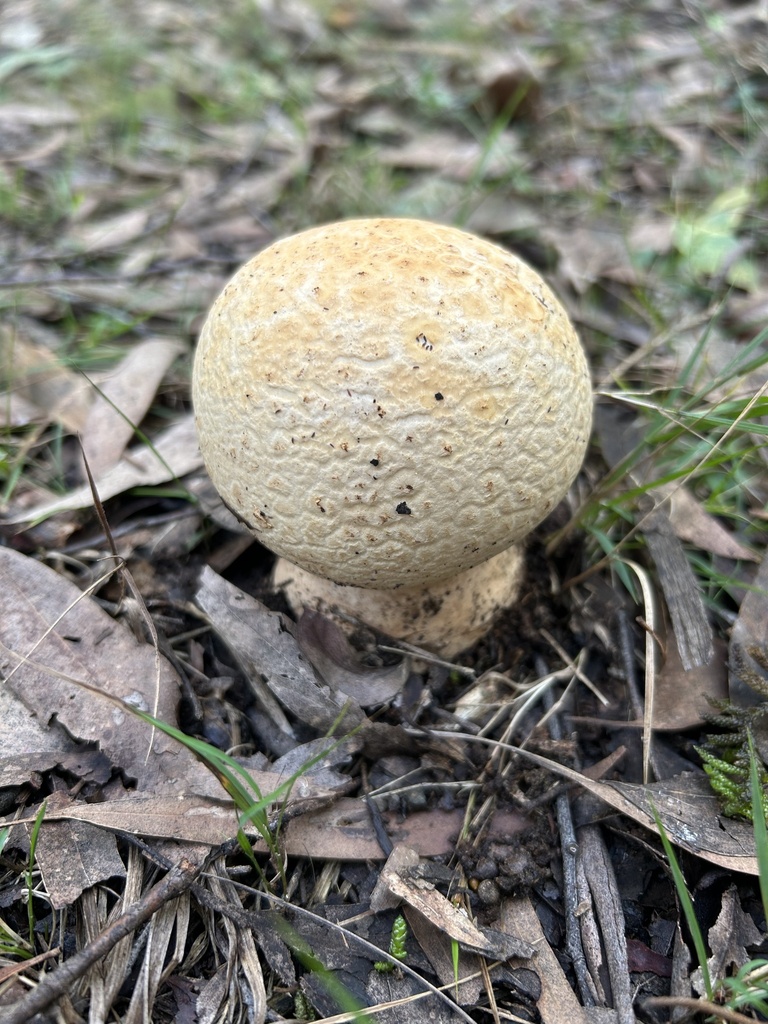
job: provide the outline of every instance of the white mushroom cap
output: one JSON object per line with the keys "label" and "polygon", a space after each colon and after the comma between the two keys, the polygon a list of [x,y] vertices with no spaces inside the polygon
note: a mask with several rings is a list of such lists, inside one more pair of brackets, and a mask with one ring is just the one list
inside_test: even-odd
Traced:
{"label": "white mushroom cap", "polygon": [[590,430],[592,409],[589,373],[582,348],[563,308],[536,272],[506,250],[459,230],[413,219],[350,220],[308,230],[269,246],[238,270],[214,304],[202,330],[194,366],[193,393],[201,449],[210,477],[227,505],[266,546],[309,572],[343,584],[380,589],[421,586],[452,577],[494,556],[531,531],[563,497],[581,465]]}

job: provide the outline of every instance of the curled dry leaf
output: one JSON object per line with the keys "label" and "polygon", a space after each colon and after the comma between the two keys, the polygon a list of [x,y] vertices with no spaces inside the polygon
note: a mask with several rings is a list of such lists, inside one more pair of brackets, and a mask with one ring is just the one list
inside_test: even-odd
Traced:
{"label": "curled dry leaf", "polygon": [[312,667],[302,654],[288,619],[279,613],[269,611],[262,603],[240,590],[207,567],[202,571],[196,601],[209,618],[215,630],[250,674],[263,678],[274,696],[301,721],[323,733],[336,726],[336,735],[341,735],[365,721],[365,716],[355,701],[318,679]]}
{"label": "curled dry leaf", "polygon": [[64,365],[45,342],[45,335],[39,338],[39,328],[28,333],[26,322],[22,321],[11,327],[0,327],[0,369],[7,382],[12,385],[14,398],[26,401],[38,412],[34,419],[59,422],[70,432],[79,432],[84,426],[92,397],[87,382],[81,375]]}
{"label": "curled dry leaf", "polygon": [[483,91],[483,100],[495,117],[505,116],[511,119],[534,118],[538,115],[542,88],[542,69],[528,52],[518,48],[502,54],[492,51],[487,53],[478,70],[479,81]]}
{"label": "curled dry leaf", "polygon": [[707,663],[686,670],[682,663],[674,635],[669,635],[666,647],[666,661],[657,675],[653,703],[653,729],[659,731],[678,731],[704,725],[704,715],[712,712],[711,700],[724,699],[727,695],[727,662],[725,646],[721,641],[715,639],[713,655]]}
{"label": "curled dry leaf", "polygon": [[757,928],[751,916],[742,909],[737,887],[732,883],[723,895],[721,909],[715,924],[708,930],[708,944],[712,954],[708,962],[711,978],[723,978],[733,974],[751,959],[752,955],[747,952],[747,947],[758,947],[765,937]]}
{"label": "curled dry leaf", "polygon": [[6,685],[45,725],[56,719],[76,740],[98,744],[115,769],[136,780],[137,790],[154,791],[168,784],[177,793],[202,775],[210,789],[211,776],[185,747],[158,731],[153,737],[151,728],[110,697],[151,713],[174,725],[180,685],[174,670],[152,647],[137,640],[129,630],[109,616],[93,599],[84,595],[78,587],[48,567],[9,548],[0,548],[0,668]]}
{"label": "curled dry leaf", "polygon": [[[754,705],[761,701],[768,690],[768,675],[762,663],[768,662],[768,564],[768,558],[764,558],[753,581],[753,585],[743,599],[737,620],[732,630],[729,653],[729,694],[734,703],[744,706]],[[762,695],[758,689],[764,687]]]}
{"label": "curled dry leaf", "polygon": [[[101,500],[105,501],[134,487],[153,486],[183,477],[201,466],[202,462],[198,449],[193,417],[190,415],[179,420],[155,439],[151,447],[145,446],[130,450],[125,457],[95,482]],[[86,508],[92,506],[93,498],[90,486],[83,485],[62,498],[11,514],[5,521],[11,524],[20,524],[44,519],[58,513]]]}
{"label": "curled dry leaf", "polygon": [[753,830],[750,823],[723,817],[718,801],[703,771],[684,773],[661,782],[644,785],[618,782],[598,782],[581,773],[522,748],[514,748],[515,752],[524,758],[582,787],[612,807],[641,825],[657,832],[651,806],[656,809],[671,842],[703,859],[727,869],[757,875],[758,869]]}
{"label": "curled dry leaf", "polygon": [[132,242],[145,232],[149,219],[149,210],[143,207],[139,207],[99,220],[92,220],[70,229],[67,240],[78,248],[88,252],[107,249],[117,250]]}
{"label": "curled dry leaf", "polygon": [[424,917],[435,927],[470,951],[482,953],[500,960],[507,960],[510,956],[532,957],[536,949],[528,943],[514,936],[477,925],[458,907],[436,889],[433,883],[416,875],[413,869],[420,860],[415,851],[400,847],[395,847],[382,871],[377,887],[379,902],[372,901],[372,907],[381,906],[385,898],[380,891],[385,888],[397,901],[401,901]]}
{"label": "curled dry leaf", "polygon": [[365,665],[338,625],[327,617],[310,609],[305,609],[299,620],[297,630],[297,641],[302,652],[328,684],[351,697],[363,708],[385,703],[400,691],[406,680],[409,672],[409,659],[403,658],[396,665],[380,668]]}
{"label": "curled dry leaf", "polygon": [[35,860],[41,871],[48,898],[55,909],[62,909],[74,903],[84,890],[110,878],[125,878],[126,870],[117,848],[116,837],[108,832],[86,822],[74,821],[50,821],[40,831],[37,842]]}
{"label": "curled dry leaf", "polygon": [[135,428],[143,419],[169,366],[183,350],[183,346],[178,340],[160,337],[146,339],[133,347],[102,383],[94,397],[82,434],[83,449],[94,479],[98,479],[117,464],[125,448],[134,436]]}
{"label": "curled dry leaf", "polygon": [[670,485],[656,490],[661,494],[670,494],[669,519],[675,533],[681,540],[692,543],[703,550],[734,560],[758,561],[758,557],[753,551],[742,544],[713,516],[706,512],[693,495],[683,487]]}

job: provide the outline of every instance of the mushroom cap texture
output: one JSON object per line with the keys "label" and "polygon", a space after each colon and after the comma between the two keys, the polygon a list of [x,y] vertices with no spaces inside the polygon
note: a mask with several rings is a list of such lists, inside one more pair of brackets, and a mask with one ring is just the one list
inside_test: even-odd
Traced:
{"label": "mushroom cap texture", "polygon": [[530,532],[563,497],[582,464],[591,426],[592,404],[589,371],[579,339],[560,303],[535,271],[508,251],[465,232],[438,224],[406,219],[362,219],[316,227],[272,244],[239,269],[214,303],[201,332],[193,370],[193,396],[201,449],[209,475],[226,504],[267,547],[308,571],[343,584],[379,589],[427,584],[451,577],[489,558]]}

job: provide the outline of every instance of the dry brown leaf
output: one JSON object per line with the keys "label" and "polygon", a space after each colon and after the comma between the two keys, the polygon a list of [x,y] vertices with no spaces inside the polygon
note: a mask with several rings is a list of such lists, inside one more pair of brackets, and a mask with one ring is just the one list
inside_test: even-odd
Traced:
{"label": "dry brown leaf", "polygon": [[72,821],[48,821],[39,831],[35,855],[36,862],[41,871],[48,898],[55,909],[61,909],[74,903],[85,889],[111,878],[125,878],[125,867],[117,849],[115,835],[86,822]]}
{"label": "dry brown leaf", "polygon": [[[307,782],[317,793],[315,802],[325,802],[331,797],[348,791],[356,785],[355,780],[349,775],[336,770],[337,767],[348,765],[359,749],[359,744],[350,739],[335,743],[327,737],[318,738],[298,745],[274,761],[271,767],[271,774],[275,776],[274,786],[279,784],[277,780],[300,774],[301,783],[293,797],[294,806],[298,801],[309,806],[305,792]],[[264,791],[264,783],[260,782],[260,790]],[[310,761],[315,761],[308,767]]]}
{"label": "dry brown leaf", "polygon": [[[0,749],[3,753],[3,759],[8,758],[12,766],[16,760],[28,755],[41,754],[46,751],[56,760],[77,750],[77,745],[56,722],[51,723],[50,727],[45,727],[31,710],[6,685],[0,685]],[[20,760],[19,767],[20,774],[24,773],[24,762]],[[11,778],[5,785],[14,784]]]}
{"label": "dry brown leaf", "polygon": [[0,425],[4,428],[16,428],[29,426],[34,423],[44,423],[47,419],[48,413],[32,402],[15,393],[2,395],[2,400],[0,404]]}
{"label": "dry brown leaf", "polygon": [[[168,662],[138,640],[74,585],[52,569],[9,548],[0,548],[0,667],[5,683],[44,724],[56,719],[78,741],[96,743],[115,767],[134,780],[140,791],[154,791],[169,785],[179,794],[202,778],[209,788],[212,777],[185,747],[158,731],[153,737],[149,726],[110,699],[109,695],[155,715],[174,725],[179,692],[178,678]],[[85,689],[75,682],[80,679],[105,695]]]}
{"label": "dry brown leaf", "polygon": [[171,276],[153,281],[149,280],[140,284],[129,281],[97,281],[63,280],[50,285],[45,293],[58,297],[66,303],[79,302],[120,309],[130,315],[147,318],[154,316],[175,319],[184,314],[201,312],[210,305],[225,283],[227,276],[214,270],[200,270],[188,269],[179,271]]}
{"label": "dry brown leaf", "polygon": [[585,775],[522,748],[508,748],[522,757],[582,787],[615,809],[653,831],[657,830],[651,807],[653,803],[671,842],[709,862],[731,870],[758,875],[758,868],[753,831],[749,823],[724,817],[721,813],[719,803],[703,772],[684,773],[660,782],[646,785],[617,782],[595,782]]}
{"label": "dry brown leaf", "polygon": [[674,635],[670,633],[666,647],[666,661],[656,677],[653,706],[653,730],[658,731],[679,731],[703,725],[705,715],[712,712],[711,700],[724,699],[727,695],[727,652],[723,643],[716,638],[713,656],[706,665],[692,667],[688,672],[684,669]]}
{"label": "dry brown leaf", "polygon": [[366,719],[354,701],[319,680],[310,665],[302,655],[287,618],[279,613],[270,612],[263,604],[232,585],[206,567],[201,575],[196,601],[211,621],[214,628],[251,676],[263,677],[275,697],[301,721],[324,733],[335,727],[337,735],[343,735]]}
{"label": "dry brown leaf", "polygon": [[226,842],[237,834],[238,823],[234,804],[225,800],[218,802],[202,796],[188,795],[183,797],[142,794],[130,795],[98,804],[69,801],[65,794],[60,793],[49,799],[44,823],[65,820],[85,821],[106,829],[155,838],[162,838],[215,847]]}
{"label": "dry brown leaf", "polygon": [[[461,945],[476,951],[491,952],[491,945],[482,932],[460,908],[456,906],[438,891],[433,884],[423,879],[408,879],[395,872],[387,872],[386,867],[382,873],[392,894],[422,915],[436,927]],[[521,955],[519,951],[507,955]]]}
{"label": "dry brown leaf", "polygon": [[495,117],[505,116],[514,119],[536,117],[541,94],[542,68],[527,51],[517,48],[502,53],[491,51],[484,53],[479,62],[478,78],[483,90],[483,98]]}
{"label": "dry brown leaf", "polygon": [[[40,775],[57,767],[63,771],[80,779],[104,785],[110,777],[111,767],[108,759],[100,751],[84,749],[66,736],[63,730],[57,730],[57,735],[63,736],[70,746],[66,749],[38,748],[31,744],[28,749],[34,752],[21,752],[0,758],[0,787],[17,785],[28,781],[34,788],[38,788]],[[22,734],[21,739],[13,735],[12,725],[0,717],[0,745],[8,755],[16,743],[16,749],[22,751],[22,744],[29,742],[29,737]],[[40,737],[44,740],[50,739],[50,732],[41,730]]]}
{"label": "dry brown leaf", "polygon": [[674,534],[664,505],[658,505],[643,516],[642,529],[651,556],[653,560],[672,624],[674,636],[683,667],[687,670],[710,663],[714,652],[714,635],[705,604],[701,586],[679,540]]}
{"label": "dry brown leaf", "polygon": [[3,377],[16,396],[32,404],[39,412],[36,418],[61,422],[69,432],[78,432],[83,428],[92,398],[91,390],[83,377],[63,364],[50,348],[26,332],[23,322],[14,327],[0,326],[0,365]]}
{"label": "dry brown leaf", "polygon": [[86,252],[93,252],[99,250],[118,250],[145,234],[150,215],[148,208],[140,207],[98,220],[90,220],[72,227],[67,235],[67,242]]}
{"label": "dry brown leaf", "polygon": [[[72,802],[62,793],[49,798],[45,821],[68,820],[86,821],[105,828],[144,836],[217,846],[233,838],[238,830],[234,803],[189,793],[181,800],[174,796],[137,793],[98,804]],[[322,860],[364,861],[385,859],[372,825],[367,805],[359,799],[335,796],[307,779],[299,779],[286,805],[289,819],[280,832],[280,845],[286,855]],[[394,841],[408,844],[422,857],[442,856],[452,852],[463,821],[463,811],[458,809],[450,812],[435,810],[413,813],[403,820],[398,813],[387,812],[383,815],[388,833]],[[497,812],[493,819],[493,826],[506,835],[520,830],[522,819],[510,812]],[[272,773],[249,772],[264,793],[268,794],[285,780]],[[256,852],[269,852],[263,839],[251,830],[246,829],[252,836]],[[291,817],[293,804],[300,800],[306,808],[314,802],[318,809],[307,809],[297,817]]]}
{"label": "dry brown leaf", "polygon": [[508,933],[502,933],[475,924],[462,909],[440,893],[430,881],[415,874],[414,870],[420,859],[415,851],[398,843],[394,848],[382,870],[371,904],[373,910],[387,904],[380,890],[386,889],[390,894],[425,918],[432,926],[470,951],[479,952],[503,961],[511,956],[530,957],[534,952],[534,947]]}
{"label": "dry brown leaf", "polygon": [[[417,911],[405,905],[403,912],[408,924],[422,951],[431,964],[441,984],[450,988],[452,997],[461,1005],[474,1005],[483,989],[483,980],[477,969],[477,956],[459,947],[457,973],[452,946],[445,933]],[[456,986],[455,981],[458,972],[458,978],[472,978]]]}
{"label": "dry brown leaf", "polygon": [[383,668],[377,668],[365,665],[337,623],[310,609],[305,609],[297,625],[296,637],[301,651],[328,684],[350,697],[363,708],[388,702],[402,689],[410,670],[409,658],[401,658],[396,665]]}
{"label": "dry brown leaf", "polygon": [[[173,226],[163,234],[162,256],[165,261],[175,262],[204,259],[206,252],[204,241],[198,232],[179,226]],[[121,264],[121,272],[127,274],[140,271],[144,272],[158,257],[158,245],[156,239],[150,239],[133,247]]]}
{"label": "dry brown leaf", "polygon": [[675,226],[674,218],[651,213],[647,215],[642,215],[634,221],[628,237],[628,248],[633,253],[649,252],[663,254],[671,250],[673,243],[673,233]]}
{"label": "dry brown leaf", "polygon": [[765,937],[757,928],[751,916],[742,909],[736,885],[730,885],[723,894],[721,910],[715,923],[708,931],[708,943],[712,953],[708,961],[711,978],[722,978],[731,976],[752,958],[745,947],[758,947]]}
{"label": "dry brown leaf", "polygon": [[[638,524],[644,535],[669,612],[682,664],[687,669],[710,663],[713,655],[713,632],[700,584],[694,573],[686,553],[669,520],[668,502],[653,487],[637,501],[642,516]],[[644,442],[635,416],[617,404],[597,405],[595,421],[603,455],[611,466],[615,466]],[[639,468],[629,473],[629,478],[639,485],[646,482],[643,470]]]}
{"label": "dry brown leaf", "polygon": [[[284,849],[292,855],[323,859],[356,860],[384,860],[385,856],[375,835],[367,806],[363,801],[352,798],[341,798],[332,805],[304,815],[289,822],[283,835]],[[412,848],[422,857],[435,857],[452,853],[463,821],[463,810],[446,811],[434,810],[413,813],[404,819],[397,813],[383,812],[388,835],[395,844],[402,843]],[[525,827],[525,819],[513,812],[500,811],[493,816],[492,826],[500,834],[514,834]]]}
{"label": "dry brown leaf", "polygon": [[650,809],[652,800],[671,842],[707,861],[725,868],[751,874],[759,874],[751,824],[724,817],[706,776],[702,774],[686,773],[646,787],[620,783],[595,784],[600,790],[588,787],[612,806],[653,830],[657,831]]}
{"label": "dry brown leaf", "polygon": [[707,148],[705,144],[705,135],[698,129],[691,129],[673,125],[652,117],[651,122],[657,131],[677,148],[680,153],[681,157],[676,173],[676,177],[681,183],[688,183],[695,180],[707,162]]}
{"label": "dry brown leaf", "polygon": [[17,102],[0,103],[0,126],[7,128],[18,127],[34,127],[45,128],[78,124],[79,119],[77,111],[65,103],[50,102],[46,105]]}
{"label": "dry brown leaf", "polygon": [[9,163],[19,164],[27,168],[43,164],[61,150],[70,141],[71,133],[68,129],[62,129],[53,132],[41,141],[34,142],[27,148],[5,156],[4,159]]}
{"label": "dry brown leaf", "polygon": [[402,875],[419,864],[420,857],[417,851],[408,845],[401,843],[396,843],[387,857],[386,863],[379,875],[370,900],[370,908],[372,912],[377,913],[397,908],[401,902],[401,898],[393,892],[388,883],[391,875]]}
{"label": "dry brown leaf", "polygon": [[743,545],[714,517],[705,511],[693,495],[683,487],[670,485],[663,488],[656,488],[660,494],[670,493],[669,518],[676,535],[682,540],[694,544],[701,549],[723,557],[736,560],[759,561],[758,556],[751,550]]}
{"label": "dry brown leaf", "polygon": [[[256,172],[248,176],[221,196],[215,204],[216,221],[239,213],[247,214],[254,209],[268,210],[273,207],[289,182],[306,169],[308,156],[304,151],[285,157],[276,168]],[[264,230],[263,245],[272,240]]]}
{"label": "dry brown leaf", "polygon": [[605,278],[629,284],[638,284],[639,275],[631,260],[626,239],[613,227],[578,227],[573,230],[564,230],[547,226],[541,230],[543,238],[556,249],[559,255],[558,274],[579,293],[583,293],[598,280]]}
{"label": "dry brown leaf", "polygon": [[768,282],[762,280],[760,289],[751,293],[737,294],[731,295],[728,308],[730,315],[734,318],[736,325],[744,334],[752,336],[761,331],[768,320]]}
{"label": "dry brown leaf", "polygon": [[[199,453],[193,415],[180,419],[155,439],[151,448],[146,446],[129,450],[123,459],[95,482],[100,500],[105,501],[134,487],[153,486],[181,478],[202,466],[202,459]],[[83,485],[62,498],[47,502],[28,509],[13,511],[4,521],[11,524],[21,524],[43,519],[58,513],[86,508],[93,505],[93,496],[89,485]]]}
{"label": "dry brown leaf", "polygon": [[541,995],[537,1002],[537,1009],[541,1015],[542,1024],[594,1024],[592,1013],[581,1006],[560,964],[546,938],[535,910],[527,896],[526,896],[504,901],[501,912],[501,926],[512,933],[525,935],[536,948],[537,953],[532,963],[527,960],[512,960],[510,967],[530,967],[535,970],[541,981]]}
{"label": "dry brown leaf", "polygon": [[304,150],[294,154],[290,153],[280,159],[277,166],[253,171],[224,191],[220,191],[217,177],[208,170],[197,168],[193,171],[187,171],[183,177],[176,203],[178,208],[173,223],[188,228],[210,225],[212,231],[218,231],[221,223],[234,218],[242,218],[250,221],[254,251],[271,241],[272,237],[253,215],[253,209],[269,210],[274,206],[288,183],[306,168],[309,156]]}
{"label": "dry brown leaf", "polygon": [[544,220],[543,214],[530,204],[493,192],[481,198],[474,206],[466,224],[466,229],[474,233],[491,237],[508,234],[517,234],[521,236],[528,234],[538,235]]}
{"label": "dry brown leaf", "polygon": [[742,601],[737,620],[732,629],[729,653],[729,694],[734,703],[743,706],[754,705],[765,699],[756,686],[762,686],[764,693],[768,691],[768,671],[765,667],[768,662],[768,558],[764,557],[750,588]]}
{"label": "dry brown leaf", "polygon": [[[142,962],[133,989],[128,1010],[122,1017],[123,1024],[141,1024],[152,1019],[155,998],[168,963],[178,964],[182,962],[187,946],[190,917],[190,894],[186,892],[162,905],[153,915],[147,930]],[[244,933],[242,945],[254,942],[249,933]],[[264,1016],[254,1014],[254,1020],[264,1020]],[[243,964],[242,957],[239,962],[242,970]]]}
{"label": "dry brown leaf", "polygon": [[235,214],[221,220],[217,220],[204,227],[197,233],[196,238],[201,242],[208,244],[241,245],[246,244],[250,252],[255,253],[272,241],[273,236],[265,227],[251,216],[244,214]]}
{"label": "dry brown leaf", "polygon": [[497,178],[508,173],[518,157],[518,151],[514,136],[510,133],[501,133],[489,151],[484,144],[449,131],[436,131],[420,135],[401,145],[381,147],[376,157],[383,165],[418,170],[432,170],[460,181],[467,181],[481,171],[482,181]]}
{"label": "dry brown leaf", "polygon": [[[432,995],[425,996],[423,983],[408,974],[387,974],[375,970],[366,972],[364,989],[355,994],[359,1003],[372,1007],[394,1003],[394,1009],[376,1009],[375,1016],[368,1016],[368,1020],[375,1020],[377,1024],[401,1024],[405,1021],[409,1024],[457,1024],[473,1019],[460,1015],[447,1003]],[[322,1014],[322,1019],[339,1020],[335,1015],[338,1005],[330,1000],[318,975],[305,974],[301,981],[301,985],[309,1000]],[[453,984],[450,989],[453,996]]]}
{"label": "dry brown leaf", "polygon": [[177,340],[159,337],[145,339],[132,348],[110,374],[99,385],[82,432],[82,445],[92,475],[96,481],[117,464],[126,446],[134,436],[135,429],[144,417],[168,368],[185,347]]}

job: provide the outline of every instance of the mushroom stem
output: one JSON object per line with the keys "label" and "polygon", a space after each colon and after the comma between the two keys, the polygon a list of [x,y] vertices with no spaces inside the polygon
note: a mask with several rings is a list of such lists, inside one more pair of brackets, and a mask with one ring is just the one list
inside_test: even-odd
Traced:
{"label": "mushroom stem", "polygon": [[391,636],[450,659],[473,644],[485,634],[501,612],[515,603],[520,593],[524,571],[524,550],[522,544],[515,544],[489,559],[451,578],[425,586],[403,587],[391,590],[378,590],[339,584],[315,575],[283,558],[277,560],[273,574],[274,586],[282,588],[293,612],[298,615],[305,606],[329,614],[338,621],[340,615],[360,620]]}

